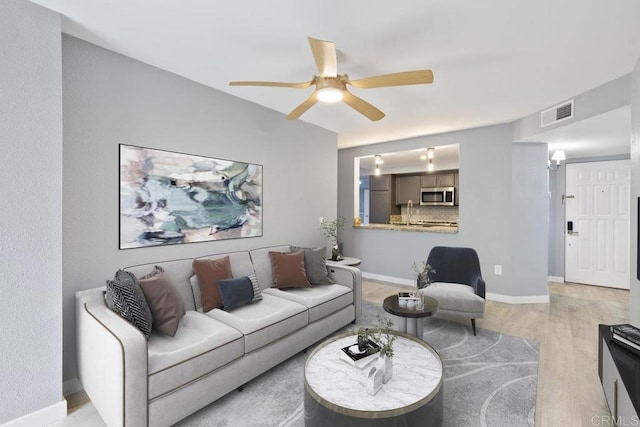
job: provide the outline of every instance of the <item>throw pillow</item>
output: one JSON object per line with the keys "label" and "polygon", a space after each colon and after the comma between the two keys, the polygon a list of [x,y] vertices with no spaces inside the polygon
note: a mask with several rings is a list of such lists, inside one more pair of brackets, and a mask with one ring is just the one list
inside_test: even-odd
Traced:
{"label": "throw pillow", "polygon": [[271,259],[274,283],[272,287],[283,289],[284,288],[297,288],[312,287],[306,276],[304,261],[304,251],[290,253],[268,252]]}
{"label": "throw pillow", "polygon": [[228,256],[213,260],[209,259],[193,260],[193,269],[197,277],[201,294],[203,311],[207,312],[213,309],[222,307],[222,302],[218,288],[217,281],[232,278],[232,272]]}
{"label": "throw pillow", "polygon": [[150,308],[153,315],[153,325],[159,332],[173,337],[178,329],[180,319],[184,316],[185,310],[183,302],[178,292],[168,279],[163,269],[159,266],[155,266],[150,273],[139,278],[138,282],[143,291]]}
{"label": "throw pillow", "polygon": [[132,273],[121,270],[117,271],[113,280],[107,280],[106,285],[105,299],[107,307],[132,324],[142,332],[144,336],[148,339],[151,332],[153,317],[143,292]]}
{"label": "throw pillow", "polygon": [[253,298],[251,302],[255,302],[263,299],[261,292],[261,289],[258,283],[257,277],[255,273],[251,273],[248,277],[252,285],[253,291]]}
{"label": "throw pillow", "polygon": [[307,279],[313,285],[326,284],[330,284],[334,283],[329,279],[326,263],[326,247],[310,248],[302,248],[294,246],[290,246],[291,252],[296,252],[300,250],[304,250],[304,262]]}
{"label": "throw pillow", "polygon": [[251,303],[254,296],[253,289],[250,279],[247,277],[240,277],[242,278],[237,278],[222,280],[218,280],[218,287],[223,304],[223,310],[228,311],[245,305]]}

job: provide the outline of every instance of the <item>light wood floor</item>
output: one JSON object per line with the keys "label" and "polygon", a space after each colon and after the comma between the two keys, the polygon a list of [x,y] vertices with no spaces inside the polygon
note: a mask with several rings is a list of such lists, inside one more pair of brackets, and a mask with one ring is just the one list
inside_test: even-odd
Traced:
{"label": "light wood floor", "polygon": [[[522,304],[516,305],[487,301],[485,318],[477,320],[477,327],[534,340],[539,343],[539,357],[536,426],[541,427],[570,426],[575,427],[588,427],[609,425],[601,422],[599,417],[609,413],[598,376],[598,324],[628,323],[629,313],[629,291],[585,285],[549,283],[550,304]],[[371,281],[363,281],[363,299],[373,303],[382,303],[385,297],[397,293],[397,287]],[[87,404],[89,398],[82,392],[68,397],[68,413],[72,414]],[[87,425],[88,420],[83,417],[81,424],[71,416],[55,426]],[[90,423],[101,424],[99,418]]]}

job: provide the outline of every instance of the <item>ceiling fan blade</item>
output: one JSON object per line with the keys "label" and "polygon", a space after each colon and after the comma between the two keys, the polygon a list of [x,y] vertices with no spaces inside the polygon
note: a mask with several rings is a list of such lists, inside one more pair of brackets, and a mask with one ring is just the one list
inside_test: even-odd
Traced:
{"label": "ceiling fan blade", "polygon": [[294,109],[287,117],[288,120],[293,120],[298,118],[310,108],[318,102],[317,91],[314,91],[309,98],[308,98],[301,104]]}
{"label": "ceiling fan blade", "polygon": [[348,105],[368,118],[373,121],[377,121],[385,117],[384,113],[369,103],[345,90],[343,90],[343,101]]}
{"label": "ceiling fan blade", "polygon": [[334,43],[308,37],[309,43],[319,72],[321,77],[337,77],[337,55]]}
{"label": "ceiling fan blade", "polygon": [[433,83],[433,72],[430,70],[419,70],[415,71],[411,71],[387,74],[357,80],[353,80],[346,82],[354,87],[363,89],[383,87],[420,84],[428,84]]}
{"label": "ceiling fan blade", "polygon": [[264,86],[275,87],[298,88],[305,88],[309,87],[313,84],[313,80],[308,82],[298,83],[276,82],[254,81],[233,81],[228,84],[231,86]]}

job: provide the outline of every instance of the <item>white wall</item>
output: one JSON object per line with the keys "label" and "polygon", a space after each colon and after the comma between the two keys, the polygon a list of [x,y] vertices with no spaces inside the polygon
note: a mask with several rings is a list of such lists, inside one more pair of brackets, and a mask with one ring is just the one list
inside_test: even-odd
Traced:
{"label": "white wall", "polygon": [[640,60],[639,58],[632,73],[631,96],[631,137],[630,141],[631,147],[630,152],[631,158],[630,162],[631,170],[631,200],[630,255],[630,322],[636,326],[640,327],[640,282],[637,278],[637,270],[640,266],[637,261],[638,237],[638,197],[640,197]]}
{"label": "white wall", "polygon": [[5,0],[0,3],[0,145],[2,154],[0,212],[0,254],[2,277],[0,303],[1,328],[0,339],[0,424],[18,419],[24,425],[41,425],[66,416],[66,403],[62,397],[62,132],[60,16],[35,4],[21,0]]}
{"label": "white wall", "polygon": [[[336,216],[337,150],[336,134],[299,120],[289,121],[281,114],[63,34],[64,132],[64,375],[66,381],[75,377],[75,343],[73,301],[75,291],[103,285],[121,266],[289,243],[304,245],[324,244],[318,230],[319,217],[331,218]],[[118,250],[118,206],[119,188],[118,143],[130,144],[208,156],[262,164],[264,186],[263,237],[125,250]]]}

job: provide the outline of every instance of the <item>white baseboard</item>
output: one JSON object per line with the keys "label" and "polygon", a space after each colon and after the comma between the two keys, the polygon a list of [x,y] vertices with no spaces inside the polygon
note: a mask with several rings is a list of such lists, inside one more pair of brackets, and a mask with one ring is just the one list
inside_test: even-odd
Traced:
{"label": "white baseboard", "polygon": [[511,296],[499,294],[492,293],[486,292],[486,300],[494,301],[499,302],[511,304],[520,304],[543,303],[549,303],[549,295],[520,296]]}
{"label": "white baseboard", "polygon": [[564,277],[556,276],[548,276],[548,281],[551,282],[563,283],[565,282]]}
{"label": "white baseboard", "polygon": [[67,414],[67,401],[63,398],[60,402],[10,421],[3,424],[0,427],[21,427],[44,426],[65,418]]}
{"label": "white baseboard", "polygon": [[411,286],[416,286],[416,281],[414,280],[394,277],[392,276],[381,275],[372,273],[361,272],[363,278],[367,279],[371,279],[377,281],[386,282],[396,284]]}
{"label": "white baseboard", "polygon": [[83,388],[81,384],[78,379],[78,378],[75,377],[70,380],[65,381],[63,384],[63,394],[64,396],[68,396],[79,392],[83,390]]}
{"label": "white baseboard", "polygon": [[[517,297],[486,292],[486,299],[488,300],[513,304],[545,303],[549,303],[549,295],[523,296],[517,296]],[[363,279],[369,279],[388,283],[412,286],[416,286],[416,282],[414,280],[376,274],[373,273],[361,272]]]}

